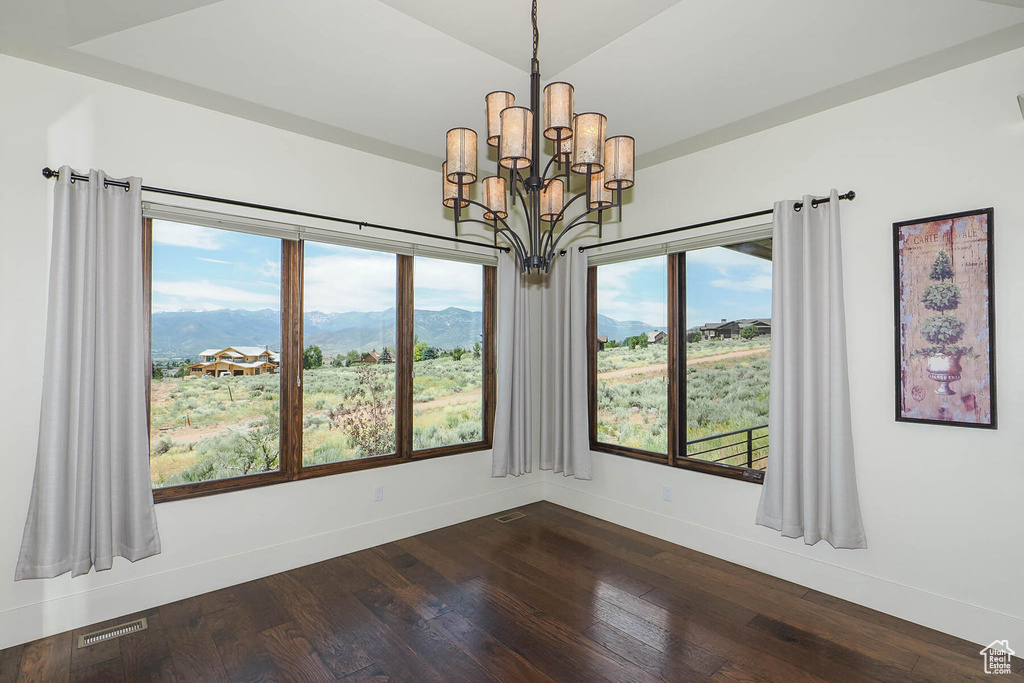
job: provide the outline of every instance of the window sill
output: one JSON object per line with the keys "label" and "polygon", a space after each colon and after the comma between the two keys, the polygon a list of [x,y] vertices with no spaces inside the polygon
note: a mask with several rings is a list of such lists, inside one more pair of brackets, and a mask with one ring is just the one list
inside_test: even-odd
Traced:
{"label": "window sill", "polygon": [[651,452],[617,445],[591,441],[590,447],[592,451],[627,457],[681,469],[685,469],[728,478],[759,484],[763,484],[764,471],[735,466],[718,464],[686,457],[676,459],[674,464],[670,462],[668,455]]}

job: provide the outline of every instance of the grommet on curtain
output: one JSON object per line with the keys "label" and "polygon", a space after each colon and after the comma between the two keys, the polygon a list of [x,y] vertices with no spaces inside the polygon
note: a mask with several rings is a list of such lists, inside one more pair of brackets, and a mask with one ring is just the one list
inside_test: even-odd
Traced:
{"label": "grommet on curtain", "polygon": [[801,211],[803,206],[801,203],[794,204],[794,208],[795,212],[799,212]]}

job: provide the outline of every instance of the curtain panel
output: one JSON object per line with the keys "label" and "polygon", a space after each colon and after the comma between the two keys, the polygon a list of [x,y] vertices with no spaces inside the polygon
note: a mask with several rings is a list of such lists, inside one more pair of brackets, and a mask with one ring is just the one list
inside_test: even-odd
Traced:
{"label": "curtain panel", "polygon": [[587,324],[587,281],[588,257],[570,246],[563,257],[556,260],[542,293],[540,362],[542,366],[541,379],[541,433],[540,468],[585,480],[592,478],[589,438]]}
{"label": "curtain panel", "polygon": [[521,274],[513,254],[499,254],[497,274],[497,359],[496,400],[492,457],[492,477],[517,476],[532,472],[532,456],[533,432],[531,416],[531,392],[530,315],[529,294],[526,277]]}
{"label": "curtain panel", "polygon": [[804,196],[802,209],[797,211],[793,200],[775,204],[773,238],[772,350],[770,367],[769,421],[770,451],[756,521],[789,537],[802,538],[809,545],[824,539],[837,548],[866,548],[856,483],[848,371],[840,230],[840,202],[834,189],[829,203],[813,204],[814,197]]}
{"label": "curtain panel", "polygon": [[143,301],[143,279],[141,178],[129,178],[130,189],[106,185],[103,171],[90,171],[89,182],[71,181],[72,169],[62,166],[55,190],[40,428],[33,486],[15,580],[54,577],[69,571],[74,576],[111,568],[114,555],[135,561],[161,552],[150,481],[146,389],[146,378],[150,368],[148,330]]}

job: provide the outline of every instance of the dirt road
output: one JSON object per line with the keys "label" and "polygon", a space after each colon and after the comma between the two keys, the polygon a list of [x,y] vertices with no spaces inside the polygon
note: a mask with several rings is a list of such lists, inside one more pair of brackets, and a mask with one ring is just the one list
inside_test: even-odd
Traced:
{"label": "dirt road", "polygon": [[[631,377],[635,375],[654,376],[667,372],[667,366],[663,364],[652,364],[649,365],[605,371],[598,374],[598,379],[617,379]],[[731,359],[753,356],[767,355],[771,349],[765,348],[759,348],[732,352],[687,360],[686,366],[704,365]]]}

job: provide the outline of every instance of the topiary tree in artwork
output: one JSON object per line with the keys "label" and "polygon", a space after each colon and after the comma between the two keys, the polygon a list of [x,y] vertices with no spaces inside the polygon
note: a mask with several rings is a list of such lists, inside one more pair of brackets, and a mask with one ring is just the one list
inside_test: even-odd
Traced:
{"label": "topiary tree in artwork", "polygon": [[923,322],[920,329],[921,335],[930,345],[914,351],[914,357],[924,357],[945,356],[955,358],[975,355],[971,347],[960,345],[966,329],[965,321],[949,312],[954,311],[961,305],[961,290],[953,281],[954,273],[950,256],[945,250],[941,250],[936,257],[929,274],[929,279],[934,281],[926,287],[920,300],[926,309],[935,311],[935,315],[928,316]]}

